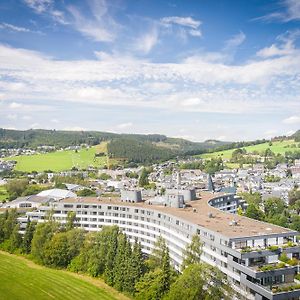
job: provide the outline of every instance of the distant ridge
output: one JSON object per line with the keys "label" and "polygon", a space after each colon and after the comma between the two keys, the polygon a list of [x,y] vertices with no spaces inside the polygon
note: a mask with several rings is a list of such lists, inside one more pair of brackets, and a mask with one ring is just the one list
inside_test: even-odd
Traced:
{"label": "distant ridge", "polygon": [[71,131],[49,130],[39,129],[21,130],[1,129],[0,131],[0,148],[30,148],[35,149],[41,146],[53,146],[59,149],[84,144],[91,145],[97,145],[104,141],[108,142],[107,148],[109,156],[115,158],[125,158],[128,162],[146,163],[150,163],[163,160],[167,160],[178,156],[187,155],[200,154],[231,143],[226,142],[211,140],[204,142],[194,142],[179,138],[171,138],[164,135],[156,134],[120,134],[97,131]]}

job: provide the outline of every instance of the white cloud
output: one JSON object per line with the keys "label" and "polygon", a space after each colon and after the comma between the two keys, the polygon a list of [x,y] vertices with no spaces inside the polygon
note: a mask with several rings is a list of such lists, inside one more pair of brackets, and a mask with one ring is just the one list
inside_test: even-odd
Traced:
{"label": "white cloud", "polygon": [[108,11],[108,6],[105,0],[92,0],[88,2],[90,10],[91,15],[89,16],[84,15],[76,6],[71,5],[66,8],[72,17],[71,25],[78,31],[85,36],[95,41],[100,42],[112,42],[115,38],[119,26],[110,15]]}
{"label": "white cloud", "polygon": [[189,99],[184,99],[181,103],[182,106],[186,106],[190,107],[193,106],[191,107],[197,106],[201,104],[204,104],[204,101],[202,99],[198,98],[187,98]]}
{"label": "white cloud", "polygon": [[9,107],[9,108],[14,109],[18,109],[22,108],[23,105],[19,103],[14,102],[10,104]]}
{"label": "white cloud", "polygon": [[63,130],[68,131],[86,131],[86,129],[82,127],[78,126],[67,126],[69,127],[64,127]]}
{"label": "white cloud", "polygon": [[8,114],[7,117],[7,119],[12,120],[16,120],[18,116],[16,115],[18,114]]}
{"label": "white cloud", "polygon": [[30,125],[30,128],[33,129],[39,129],[40,128],[40,124],[38,123],[34,123]]}
{"label": "white cloud", "polygon": [[149,32],[143,35],[137,39],[135,49],[145,54],[148,54],[157,43],[158,41],[158,31],[156,27],[153,27]]}
{"label": "white cloud", "polygon": [[292,116],[291,116],[283,120],[283,123],[288,124],[300,124],[300,115],[294,115]]}
{"label": "white cloud", "polygon": [[193,19],[192,17],[183,17],[174,16],[170,17],[165,17],[161,19],[161,22],[166,25],[175,24],[183,26],[188,27],[195,29],[199,29],[198,28],[202,23],[201,21]]}
{"label": "white cloud", "polygon": [[184,41],[186,41],[188,35],[195,37],[201,37],[202,33],[199,27],[203,23],[199,20],[196,20],[191,17],[184,17],[173,16],[169,17],[165,17],[161,19],[160,20],[160,24],[163,26],[172,30],[173,25],[177,26],[177,35]]}
{"label": "white cloud", "polygon": [[245,40],[246,39],[246,35],[242,32],[241,32],[237,34],[232,37],[228,40],[226,41],[225,45],[225,49],[226,49],[230,48],[229,49],[237,47],[242,44]]}
{"label": "white cloud", "polygon": [[22,116],[22,118],[23,120],[28,121],[32,119],[32,117],[33,116],[26,115]]}
{"label": "white cloud", "polygon": [[[110,55],[102,52],[95,53],[101,60],[81,60],[71,61],[54,59],[33,51],[12,48],[4,45],[0,45],[0,77],[5,78],[10,78],[12,83],[17,83],[23,85],[18,88],[7,88],[5,81],[0,82],[0,93],[3,94],[2,101],[10,103],[10,109],[28,109],[41,110],[53,107],[56,101],[101,106],[130,106],[136,108],[148,108],[163,109],[167,111],[236,113],[269,113],[283,111],[290,114],[300,108],[299,93],[300,71],[300,53],[284,56],[250,61],[240,65],[230,65],[216,59],[205,59],[205,57],[189,58],[177,63],[153,63],[131,57],[123,57],[119,54]],[[26,104],[26,101],[38,103],[38,105]]]}
{"label": "white cloud", "polygon": [[202,36],[202,34],[200,30],[191,29],[190,31],[189,29],[189,33],[191,36],[200,37]]}
{"label": "white cloud", "polygon": [[117,126],[118,129],[127,129],[133,126],[133,123],[132,122],[128,122],[126,123],[122,123],[118,125]]}
{"label": "white cloud", "polygon": [[37,13],[43,13],[49,9],[53,4],[53,0],[24,0],[25,3]]}
{"label": "white cloud", "polygon": [[28,28],[20,27],[7,23],[1,23],[0,25],[0,29],[7,29],[18,32],[31,32]]}
{"label": "white cloud", "polygon": [[264,58],[274,57],[277,56],[281,56],[292,55],[298,51],[295,46],[295,42],[297,38],[298,38],[300,34],[300,30],[298,30],[291,32],[286,32],[285,34],[277,36],[277,43],[271,45],[271,46],[261,49],[257,52],[257,56]]}

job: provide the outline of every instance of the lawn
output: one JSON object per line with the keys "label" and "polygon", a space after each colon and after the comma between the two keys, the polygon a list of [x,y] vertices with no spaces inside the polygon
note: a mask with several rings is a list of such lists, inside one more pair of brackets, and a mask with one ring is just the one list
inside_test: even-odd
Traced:
{"label": "lawn", "polygon": [[[95,154],[99,152],[99,146],[95,146],[88,149],[82,149],[77,152],[72,150],[67,150],[52,152],[53,153],[30,155],[31,156],[25,155],[6,158],[8,160],[13,160],[17,161],[17,164],[14,170],[27,172],[36,171],[43,171],[47,170],[58,171],[69,170],[75,167],[79,169],[84,169],[92,166],[100,168],[107,164],[107,156],[95,157]],[[102,150],[105,148],[101,145],[100,149]]]}
{"label": "lawn", "polygon": [[[287,151],[300,151],[300,148],[294,147],[296,148],[290,147],[293,145],[299,145],[293,140],[286,140],[282,141],[277,141],[272,143],[271,147],[268,142],[256,145],[244,147],[245,148],[247,152],[251,152],[256,151],[260,152],[264,151],[268,148],[269,148],[276,154],[283,154]],[[214,152],[212,153],[208,153],[200,155],[198,155],[198,157],[205,158],[212,158],[221,157],[225,159],[230,159],[232,154],[232,152],[236,149],[230,149],[230,150]]]}
{"label": "lawn", "polygon": [[94,279],[87,276],[82,276],[65,271],[56,270],[36,265],[27,259],[6,253],[0,251],[0,276],[1,280],[0,287],[0,300],[22,300],[29,299],[33,300],[60,299],[67,300],[88,299],[111,300],[130,300],[128,298],[105,284],[101,279]]}

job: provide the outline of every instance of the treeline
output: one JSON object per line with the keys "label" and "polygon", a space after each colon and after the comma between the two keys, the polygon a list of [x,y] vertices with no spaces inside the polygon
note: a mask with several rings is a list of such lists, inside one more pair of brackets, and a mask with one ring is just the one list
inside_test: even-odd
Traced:
{"label": "treeline", "polygon": [[136,239],[132,246],[125,234],[116,226],[106,226],[99,232],[88,232],[74,227],[77,216],[73,213],[69,213],[66,225],[62,225],[53,221],[50,216],[48,222],[37,224],[29,221],[23,236],[19,233],[20,228],[18,223],[16,209],[0,215],[0,249],[13,253],[23,254],[37,263],[50,267],[67,270],[101,278],[108,284],[118,290],[136,299],[145,300],[153,300],[212,299],[228,299],[232,298],[232,292],[223,274],[216,268],[201,262],[202,245],[198,235],[194,236],[190,245],[186,246],[182,268],[182,273],[177,272],[170,264],[169,250],[164,239],[159,237],[151,254],[147,258],[142,252],[141,246]]}
{"label": "treeline", "polygon": [[86,131],[67,131],[45,130],[40,129],[20,131],[18,130],[0,129],[0,148],[27,148],[34,149],[40,146],[53,146],[57,148],[65,148],[69,146],[74,146],[84,144],[93,145],[98,145],[101,141],[105,141],[110,139],[118,135],[111,133],[100,132]]}
{"label": "treeline", "polygon": [[224,169],[223,160],[220,158],[213,158],[209,160],[194,161],[185,163],[183,163],[180,165],[180,169],[199,169],[204,172],[211,175],[219,171]]}
{"label": "treeline", "polygon": [[295,188],[289,192],[289,201],[288,206],[283,199],[275,197],[271,197],[263,200],[261,195],[257,192],[253,193],[240,193],[244,200],[245,199],[248,204],[247,208],[244,215],[250,218],[270,223],[294,230],[300,231],[300,191],[296,188]]}

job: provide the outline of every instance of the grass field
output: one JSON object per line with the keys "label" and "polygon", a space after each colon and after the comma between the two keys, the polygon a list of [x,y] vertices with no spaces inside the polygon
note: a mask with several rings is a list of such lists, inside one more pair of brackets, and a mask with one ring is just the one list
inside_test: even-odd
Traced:
{"label": "grass field", "polygon": [[[300,148],[294,148],[290,146],[295,145],[297,145],[294,140],[286,140],[282,141],[277,141],[272,143],[271,147],[268,142],[256,145],[244,147],[245,148],[247,152],[251,152],[256,151],[260,152],[264,151],[268,148],[269,148],[276,154],[283,154],[287,151],[296,151],[296,150],[300,151]],[[207,158],[212,158],[221,157],[225,159],[230,159],[232,154],[232,152],[236,149],[229,149],[231,150],[221,151],[199,155],[196,157]]]}
{"label": "grass field", "polygon": [[101,280],[79,275],[65,271],[51,269],[37,265],[27,259],[6,253],[0,251],[0,300],[25,300],[29,299],[34,300],[60,299],[67,300],[87,299],[110,300],[129,300],[129,298],[119,293],[115,290],[108,286]]}
{"label": "grass field", "polygon": [[75,167],[79,169],[83,169],[92,166],[102,168],[107,162],[107,156],[99,157],[95,158],[95,154],[101,152],[106,152],[107,147],[107,143],[92,147],[88,149],[83,149],[76,152],[72,150],[57,151],[52,153],[31,155],[29,156],[25,155],[6,158],[8,160],[14,160],[18,162],[14,170],[27,172],[36,171],[43,171],[47,170],[58,171],[69,170]]}

